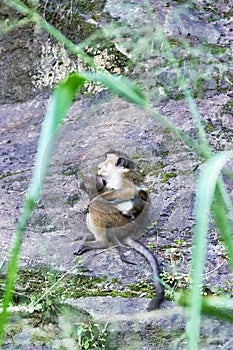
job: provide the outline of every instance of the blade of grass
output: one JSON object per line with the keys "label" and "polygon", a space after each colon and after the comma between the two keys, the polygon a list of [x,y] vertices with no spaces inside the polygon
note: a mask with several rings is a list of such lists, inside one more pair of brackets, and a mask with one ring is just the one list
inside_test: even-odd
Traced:
{"label": "blade of grass", "polygon": [[[204,127],[201,121],[199,112],[191,90],[189,81],[184,75],[181,70],[179,62],[176,56],[173,52],[170,42],[164,33],[161,27],[159,27],[156,21],[156,17],[151,15],[151,21],[156,29],[157,35],[160,39],[163,44],[163,52],[160,53],[168,59],[171,69],[176,73],[176,78],[178,85],[178,87],[182,92],[188,104],[190,112],[197,130],[198,134],[198,138],[199,150],[198,154],[202,156],[204,159],[208,159],[211,155],[211,151]],[[147,6],[148,13],[152,14],[151,13],[150,8],[150,3],[148,0],[144,0]],[[187,41],[184,40],[185,45],[189,45]],[[179,21],[179,15],[178,18]],[[189,52],[189,50],[186,51]]]}
{"label": "blade of grass", "polygon": [[8,21],[10,20],[1,21],[0,24],[0,35],[8,33],[11,31],[19,28],[29,24],[29,23],[33,23],[31,22],[33,21],[28,18],[25,18],[20,20],[16,20]]}
{"label": "blade of grass", "polygon": [[18,223],[11,253],[8,269],[5,290],[3,298],[3,308],[0,317],[0,348],[3,341],[5,327],[8,317],[8,312],[7,310],[12,300],[13,292],[17,276],[18,264],[23,237],[27,222],[40,196],[42,186],[49,163],[55,137],[58,130],[61,125],[66,113],[79,89],[83,86],[85,79],[77,74],[71,74],[65,82],[61,83],[55,91],[53,95],[44,120],[38,144],[38,149],[36,157],[34,169],[31,182]]}
{"label": "blade of grass", "polygon": [[205,158],[205,154],[202,153],[202,149],[200,149],[200,147],[199,143],[195,140],[189,137],[187,134],[177,127],[168,119],[159,113],[156,109],[152,107],[148,107],[147,110],[152,117],[154,118],[162,125],[175,135],[190,148],[196,151],[197,154]]}
{"label": "blade of grass", "polygon": [[6,262],[6,257],[4,257],[0,264],[0,273],[3,268]]}
{"label": "blade of grass", "polygon": [[81,75],[88,80],[101,83],[121,97],[127,100],[140,106],[145,107],[148,103],[147,99],[146,98],[139,87],[128,79],[122,77],[118,77],[110,74],[105,74],[100,72],[96,73],[88,72],[83,72]]}
{"label": "blade of grass", "polygon": [[[202,295],[201,300],[201,312],[206,315],[221,319],[221,320],[233,323],[233,300],[229,298],[225,297],[203,297]],[[181,306],[186,307],[190,307],[191,305],[191,299],[189,293],[188,295],[183,293],[178,293],[176,299],[177,303]]]}
{"label": "blade of grass", "polygon": [[212,153],[206,134],[204,127],[200,119],[200,117],[198,109],[195,101],[192,95],[190,90],[184,87],[183,91],[185,98],[188,103],[191,115],[193,119],[195,125],[198,132],[199,144],[199,154],[202,154],[203,158],[208,160]]}
{"label": "blade of grass", "polygon": [[215,192],[215,196],[212,208],[212,211],[215,222],[225,246],[226,251],[228,255],[231,268],[233,272],[233,247],[232,228],[233,208],[228,194],[224,186],[222,179],[219,179],[216,188]]}
{"label": "blade of grass", "polygon": [[44,120],[38,145],[38,150],[32,179],[32,183],[29,189],[29,195],[34,201],[38,200],[41,186],[41,182],[43,182],[48,165],[52,150],[54,139],[59,128],[62,124],[64,117],[72,103],[74,98],[76,94],[81,88],[85,82],[85,78],[80,76],[76,73],[71,73],[68,77],[64,82],[59,85],[55,90],[50,103],[47,110],[47,113]]}
{"label": "blade of grass", "polygon": [[193,149],[202,157],[207,158],[210,154],[207,155],[206,149],[200,148],[200,146],[195,140],[191,138],[184,132],[175,126],[171,121],[164,117],[159,113],[152,107],[150,106],[149,102],[143,94],[139,87],[127,79],[121,77],[116,77],[110,74],[105,74],[100,72],[96,73],[88,72],[83,72],[81,75],[85,77],[86,79],[91,81],[100,82],[121,97],[144,108],[157,120],[164,126],[177,136],[189,147]]}
{"label": "blade of grass", "polygon": [[229,151],[220,153],[210,158],[205,165],[200,175],[197,187],[196,198],[196,207],[195,209],[196,223],[194,235],[194,241],[192,259],[192,279],[191,300],[191,304],[189,316],[189,321],[187,325],[187,331],[189,350],[197,350],[198,346],[200,327],[201,299],[201,292],[203,281],[203,275],[205,263],[207,244],[207,235],[209,223],[209,218],[213,199],[217,181],[221,170],[225,164],[232,156],[232,152]]}
{"label": "blade of grass", "polygon": [[180,138],[187,146],[195,150],[202,158],[209,159],[210,153],[207,146],[204,146],[204,141],[201,148],[199,143],[190,137],[184,132],[177,127],[169,120],[156,111],[150,104],[137,85],[125,78],[113,76],[113,75],[100,72],[96,73],[88,72],[82,72],[81,75],[87,79],[91,81],[100,82],[118,95],[126,100],[136,104],[144,108],[161,124],[167,128],[174,134]]}

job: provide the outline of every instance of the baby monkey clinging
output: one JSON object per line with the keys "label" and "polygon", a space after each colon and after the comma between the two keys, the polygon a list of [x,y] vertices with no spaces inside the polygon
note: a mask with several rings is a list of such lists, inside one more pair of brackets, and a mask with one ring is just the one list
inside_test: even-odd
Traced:
{"label": "baby monkey clinging", "polygon": [[121,152],[109,151],[106,155],[105,161],[99,164],[99,168],[98,175],[88,175],[85,183],[84,188],[89,195],[90,200],[89,207],[89,212],[87,215],[87,225],[89,230],[93,236],[87,238],[84,244],[79,247],[77,254],[81,254],[85,251],[91,249],[106,248],[114,245],[119,247],[120,255],[123,261],[128,262],[124,257],[123,252],[123,247],[129,247],[133,248],[146,258],[151,265],[157,295],[149,304],[147,309],[152,310],[158,308],[164,299],[164,289],[159,279],[160,272],[157,258],[142,244],[136,241],[143,234],[148,221],[150,205],[150,198],[148,192],[141,179],[134,169],[135,165],[133,161],[125,154]]}

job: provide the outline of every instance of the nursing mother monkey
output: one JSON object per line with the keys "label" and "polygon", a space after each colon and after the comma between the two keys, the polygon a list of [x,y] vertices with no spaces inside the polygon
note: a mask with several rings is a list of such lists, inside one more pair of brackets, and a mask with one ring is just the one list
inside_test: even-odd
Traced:
{"label": "nursing mother monkey", "polygon": [[128,263],[132,263],[124,257],[123,248],[128,247],[133,248],[147,259],[152,269],[156,293],[156,297],[152,299],[147,308],[149,311],[158,308],[164,299],[164,288],[159,279],[160,273],[159,265],[156,256],[149,251],[144,245],[135,240],[141,237],[148,222],[150,205],[150,199],[147,188],[143,184],[142,180],[134,169],[136,164],[124,153],[116,151],[110,151],[106,154],[106,158],[99,166],[98,175],[88,175],[82,188],[88,193],[90,199],[89,208],[89,212],[87,215],[87,226],[92,235],[87,236],[86,241],[79,248],[75,254],[81,254],[86,251],[91,249],[106,248],[112,246],[117,246],[122,260]]}

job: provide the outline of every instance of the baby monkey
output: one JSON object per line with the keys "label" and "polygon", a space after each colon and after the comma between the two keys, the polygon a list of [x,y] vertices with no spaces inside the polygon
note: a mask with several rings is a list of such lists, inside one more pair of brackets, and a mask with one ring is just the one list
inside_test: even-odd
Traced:
{"label": "baby monkey", "polygon": [[106,188],[116,190],[104,196],[109,202],[115,206],[121,211],[123,215],[127,216],[133,220],[144,210],[145,205],[149,200],[147,189],[143,186],[142,181],[138,174],[133,170],[135,166],[134,162],[124,153],[120,152],[113,151],[109,151],[106,155],[106,160],[98,165],[99,168],[98,175],[101,176],[105,184]]}
{"label": "baby monkey", "polygon": [[142,234],[147,222],[150,203],[150,199],[146,188],[144,187],[140,178],[134,170],[134,162],[125,154],[120,152],[110,151],[106,155],[106,160],[99,165],[98,175],[89,175],[86,180],[83,188],[89,195],[90,200],[89,207],[89,212],[87,215],[87,225],[89,230],[93,235],[91,240],[86,242],[79,247],[77,254],[81,254],[87,250],[91,249],[106,248],[114,245],[119,247],[120,256],[123,261],[128,262],[125,258],[122,251],[123,247],[128,247],[133,248],[146,258],[150,264],[153,272],[154,281],[157,295],[149,304],[147,309],[152,310],[158,308],[164,299],[164,289],[159,280],[160,271],[158,262],[155,256],[142,244],[136,241]]}

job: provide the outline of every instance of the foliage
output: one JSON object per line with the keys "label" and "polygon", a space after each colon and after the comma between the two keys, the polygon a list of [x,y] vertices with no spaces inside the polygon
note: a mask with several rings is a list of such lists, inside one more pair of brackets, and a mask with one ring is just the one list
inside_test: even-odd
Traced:
{"label": "foliage", "polygon": [[101,349],[106,349],[107,326],[107,324],[106,323],[105,327],[101,327],[99,324],[91,323],[87,324],[81,323],[77,324],[76,333],[73,337],[77,338],[78,345],[84,350]]}
{"label": "foliage", "polygon": [[[211,300],[202,297],[203,272],[207,249],[207,239],[210,217],[212,215],[228,254],[230,266],[233,271],[233,245],[231,233],[233,210],[232,204],[224,184],[221,174],[227,161],[232,159],[232,152],[228,151],[213,155],[207,139],[205,129],[200,119],[198,109],[194,99],[192,90],[198,90],[199,83],[206,78],[205,72],[200,72],[194,78],[192,68],[187,75],[184,63],[179,57],[180,49],[192,58],[190,62],[196,66],[199,60],[198,51],[184,41],[177,43],[168,40],[160,30],[154,40],[153,47],[158,49],[163,43],[162,62],[162,73],[166,72],[168,67],[172,73],[172,89],[178,87],[180,94],[186,98],[196,129],[198,137],[196,141],[178,128],[169,120],[160,114],[152,106],[149,97],[144,95],[138,86],[127,79],[111,75],[102,68],[97,66],[93,61],[83,50],[81,45],[75,45],[58,30],[44,20],[37,12],[18,0],[7,0],[7,5],[13,7],[23,15],[25,19],[20,19],[17,24],[12,23],[12,29],[16,25],[20,26],[33,21],[38,24],[59,42],[63,43],[69,52],[80,56],[94,72],[81,72],[71,74],[55,89],[42,126],[32,179],[18,224],[10,259],[0,322],[0,345],[1,347],[8,316],[8,308],[11,302],[17,276],[18,264],[24,231],[28,220],[39,199],[43,183],[50,160],[55,137],[62,124],[66,114],[73,101],[74,97],[87,81],[99,82],[123,98],[144,108],[155,118],[171,132],[178,136],[185,144],[196,152],[204,163],[197,185],[195,214],[196,220],[192,258],[192,271],[190,292],[188,296],[178,295],[177,299],[178,303],[189,308],[189,319],[187,330],[189,349],[198,349],[199,336],[202,312],[232,322],[232,316],[228,311],[232,309],[232,303],[225,296]],[[80,346],[86,349],[104,346],[106,327],[103,331],[96,325],[80,325],[77,329],[77,335]],[[225,52],[206,46],[205,56],[208,63],[209,76],[212,76],[215,69],[221,70],[224,75],[226,66],[221,65],[221,58]],[[141,47],[144,51],[149,43],[144,40],[136,45],[130,46],[136,40],[129,40],[128,50],[136,61],[141,54]],[[158,28],[151,28],[155,34]],[[136,37],[141,37],[139,31]],[[124,32],[120,35],[130,35]],[[110,38],[113,31],[108,33]],[[154,35],[148,35],[149,39]],[[122,26],[122,31],[126,30]],[[155,49],[154,54],[158,54]]]}

